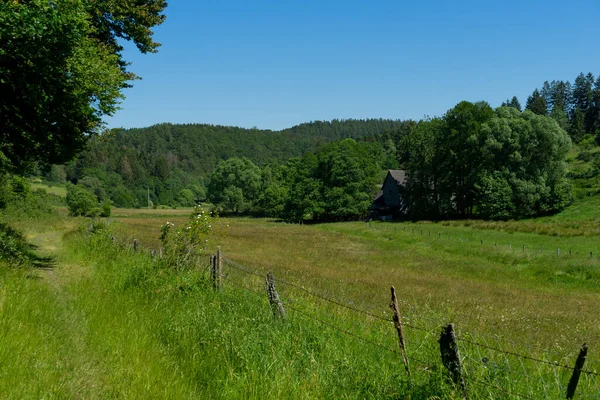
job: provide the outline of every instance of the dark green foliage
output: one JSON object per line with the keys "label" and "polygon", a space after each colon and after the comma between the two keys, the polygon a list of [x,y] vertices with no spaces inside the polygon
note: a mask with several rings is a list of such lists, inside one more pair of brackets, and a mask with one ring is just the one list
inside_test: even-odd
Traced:
{"label": "dark green foliage", "polygon": [[39,189],[32,191],[28,182],[25,178],[15,175],[5,174],[0,176],[0,207],[5,215],[12,217],[19,217],[25,219],[32,218],[36,218],[53,212],[53,207],[59,205],[63,205],[64,203],[61,198],[55,195],[46,193],[44,189]]}
{"label": "dark green foliage", "polygon": [[0,223],[0,260],[7,261],[13,265],[20,265],[27,262],[28,260],[32,258],[31,247],[27,242],[23,234],[9,226],[7,223]]}
{"label": "dark green foliage", "polygon": [[[296,222],[305,220],[324,221],[357,219],[366,215],[379,182],[380,166],[378,162],[382,155],[381,148],[376,144],[358,143],[351,139],[347,139],[326,146],[316,154],[308,154],[301,158],[290,160],[281,174],[284,184],[272,184],[268,187],[277,195],[277,199],[272,199],[274,209],[283,209],[282,217],[287,220]],[[283,200],[283,204],[278,202]]]}
{"label": "dark green foliage", "polygon": [[[183,189],[191,190],[194,196],[193,202],[206,199],[205,179],[220,161],[235,157],[246,157],[257,165],[282,164],[292,157],[298,157],[308,152],[315,151],[324,144],[343,138],[377,137],[383,131],[393,132],[404,128],[405,122],[392,120],[372,119],[323,122],[318,121],[275,132],[267,130],[193,124],[181,125],[163,124],[141,129],[118,130],[101,138],[92,138],[88,143],[88,148],[66,170],[67,179],[77,182],[87,178],[97,178],[114,205],[118,207],[146,206],[148,188],[152,203],[179,206],[191,206],[188,196],[181,196]],[[396,141],[389,141],[386,145],[386,168],[396,168]],[[97,183],[85,182],[87,186],[96,191]],[[237,197],[236,193],[229,193],[232,201]]]}
{"label": "dark green foliage", "polygon": [[473,103],[462,102],[440,119],[420,122],[415,130],[406,136],[404,144],[407,154],[404,158],[403,164],[408,173],[407,192],[409,197],[410,211],[413,218],[474,217],[501,219],[536,216],[556,212],[564,208],[571,201],[570,188],[566,178],[565,158],[570,147],[570,139],[554,119],[535,114],[528,110],[522,113],[513,107],[500,107],[494,113],[486,103]]}
{"label": "dark green foliage", "polygon": [[567,81],[560,81],[544,82],[541,90],[535,89],[533,93],[528,99],[526,109],[540,115],[549,115],[556,120],[560,127],[568,132],[574,142],[579,142],[587,134],[595,135],[598,142],[600,142],[600,78],[595,79],[592,73],[585,74],[581,73],[576,78],[573,85]]}
{"label": "dark green foliage", "polygon": [[247,210],[258,198],[261,185],[261,175],[260,168],[253,164],[249,159],[243,157],[241,158],[231,158],[225,161],[219,163],[209,178],[208,193],[208,200],[214,204],[220,207],[225,211],[229,211],[237,213]]}
{"label": "dark green foliage", "polygon": [[493,117],[493,109],[486,102],[472,103],[463,101],[447,112],[443,118],[444,122],[444,127],[436,145],[441,147],[444,152],[444,156],[440,158],[440,167],[445,173],[439,178],[440,193],[445,196],[451,195],[452,200],[455,204],[455,211],[458,216],[467,217],[471,215],[475,199],[474,187],[477,180],[478,168],[482,162],[480,134],[482,126]]}
{"label": "dark green foliage", "polygon": [[110,217],[111,213],[111,207],[110,203],[106,202],[103,202],[101,206],[101,211],[99,215],[101,217],[107,218]]}
{"label": "dark green foliage", "polygon": [[58,164],[70,160],[84,147],[89,135],[98,132],[102,125],[102,116],[114,114],[122,96],[120,92],[135,76],[126,70],[127,62],[122,58],[120,40],[133,41],[142,52],[152,52],[159,46],[151,40],[151,28],[161,23],[164,18],[161,13],[166,5],[164,1],[149,0],[123,3],[110,0],[76,2],[63,0],[53,1],[33,0],[28,2],[6,1],[0,3],[0,91],[4,99],[0,106],[0,130],[3,134],[0,149],[8,158],[16,171],[24,171],[34,162]]}
{"label": "dark green foliage", "polygon": [[547,106],[546,101],[540,93],[538,89],[535,89],[531,96],[528,97],[526,105],[526,109],[531,111],[536,114],[541,115],[547,115]]}
{"label": "dark green foliage", "polygon": [[504,101],[501,106],[506,106],[514,108],[518,110],[518,111],[522,111],[522,108],[520,103],[517,97],[513,95],[512,99]]}
{"label": "dark green foliage", "polygon": [[96,216],[100,214],[100,211],[98,207],[98,199],[92,192],[79,185],[69,185],[67,188],[67,195],[66,200],[68,209],[71,216]]}

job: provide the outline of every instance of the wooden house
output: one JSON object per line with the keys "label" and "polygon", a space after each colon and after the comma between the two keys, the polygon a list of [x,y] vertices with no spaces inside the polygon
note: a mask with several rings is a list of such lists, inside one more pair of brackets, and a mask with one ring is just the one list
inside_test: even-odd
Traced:
{"label": "wooden house", "polygon": [[404,170],[389,170],[381,188],[374,200],[371,210],[373,217],[388,220],[402,217],[406,212],[407,202],[403,195],[406,181],[406,174]]}

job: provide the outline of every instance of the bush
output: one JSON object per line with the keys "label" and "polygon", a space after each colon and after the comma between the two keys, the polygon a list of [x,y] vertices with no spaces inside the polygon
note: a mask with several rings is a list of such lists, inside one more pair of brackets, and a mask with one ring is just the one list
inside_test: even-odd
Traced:
{"label": "bush", "polygon": [[166,263],[172,268],[179,270],[197,266],[199,257],[203,255],[209,240],[213,234],[217,221],[217,217],[203,211],[201,207],[196,206],[185,226],[176,230],[173,223],[168,222],[161,227],[161,233],[160,240],[162,244]]}
{"label": "bush", "polygon": [[93,193],[82,187],[77,185],[69,185],[67,188],[67,195],[66,200],[68,209],[71,216],[88,216],[94,209],[98,208],[98,202],[97,198]]}
{"label": "bush", "polygon": [[0,260],[7,261],[15,265],[20,265],[26,262],[30,258],[31,254],[30,246],[28,244],[23,234],[4,223],[0,223]]}
{"label": "bush", "polygon": [[110,217],[111,213],[111,207],[110,203],[106,202],[105,202],[101,205],[101,209],[100,216],[106,218]]}

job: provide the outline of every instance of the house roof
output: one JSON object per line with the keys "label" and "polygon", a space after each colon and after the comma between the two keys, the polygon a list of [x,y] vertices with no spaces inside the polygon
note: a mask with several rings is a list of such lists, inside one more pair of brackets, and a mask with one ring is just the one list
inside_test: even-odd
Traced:
{"label": "house roof", "polygon": [[397,183],[401,185],[404,185],[406,180],[406,174],[404,170],[389,170],[388,172]]}

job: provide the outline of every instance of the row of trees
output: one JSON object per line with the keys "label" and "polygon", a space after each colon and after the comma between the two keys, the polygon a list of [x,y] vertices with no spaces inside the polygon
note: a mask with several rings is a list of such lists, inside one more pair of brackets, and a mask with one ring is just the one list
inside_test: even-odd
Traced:
{"label": "row of trees", "polygon": [[192,206],[196,200],[204,200],[206,196],[205,178],[214,170],[219,160],[246,157],[257,165],[266,165],[270,163],[282,164],[292,157],[299,157],[308,152],[313,152],[323,145],[341,138],[371,136],[376,135],[385,130],[398,129],[404,122],[384,119],[352,120],[317,121],[276,132],[265,130],[197,124],[161,124],[146,128],[123,130],[115,130],[111,136],[91,138],[86,149],[59,174],[54,167],[46,173],[46,178],[52,180],[59,176],[72,182],[102,187],[102,200],[109,198],[115,206],[124,207],[147,206],[148,189],[152,203],[173,206]]}
{"label": "row of trees", "polygon": [[566,175],[565,157],[570,148],[571,139],[553,118],[538,115],[528,110],[521,112],[509,105],[494,110],[485,102],[475,103],[461,102],[442,117],[419,122],[401,141],[400,163],[407,172],[407,191],[412,218],[464,218],[477,217],[501,219],[536,216],[559,211],[570,201],[570,190]]}
{"label": "row of trees", "polygon": [[528,217],[558,212],[571,201],[570,187],[566,177],[565,159],[572,141],[555,119],[526,110],[522,113],[513,105],[506,105],[494,110],[486,103],[461,102],[442,117],[417,122],[405,122],[396,130],[368,137],[359,142],[349,139],[327,145],[317,152],[291,159],[283,166],[273,162],[261,168],[246,158],[233,158],[220,162],[209,178],[208,199],[224,211],[237,213],[244,212],[283,218],[290,221],[312,220],[321,221],[354,219],[367,216],[375,193],[387,169],[399,166],[407,171],[406,195],[409,205],[409,217],[417,219],[470,218],[502,219]]}
{"label": "row of trees", "polygon": [[381,147],[372,143],[359,143],[350,138],[324,146],[317,153],[308,153],[300,158],[292,158],[284,166],[272,163],[260,168],[246,158],[234,158],[221,162],[210,176],[210,182],[208,186],[208,198],[224,211],[235,212],[250,212],[261,215],[276,217],[295,222],[304,220],[323,221],[344,220],[353,219],[367,215],[374,193],[381,178],[381,164],[382,154]]}
{"label": "row of trees", "polygon": [[569,133],[574,142],[578,142],[586,135],[595,135],[596,141],[600,143],[600,75],[596,79],[592,73],[580,73],[572,83],[568,81],[545,81],[541,89],[535,89],[528,98],[525,108],[539,115],[550,116],[557,121],[560,127]]}

